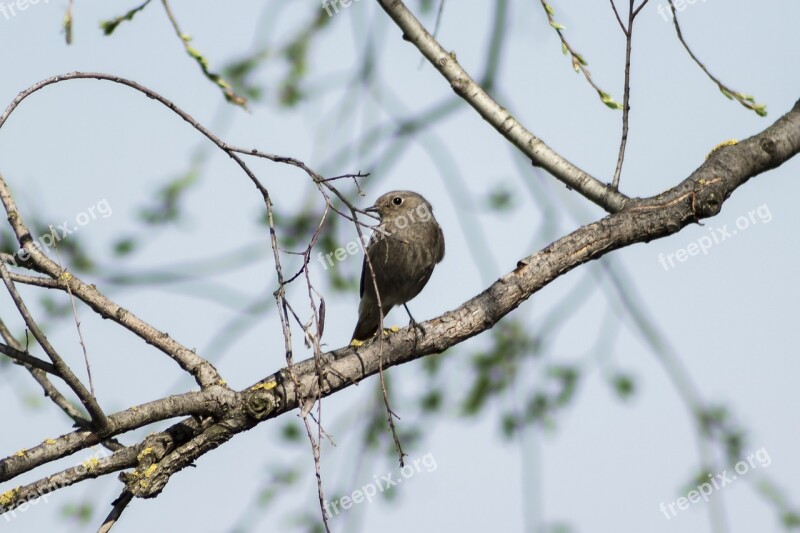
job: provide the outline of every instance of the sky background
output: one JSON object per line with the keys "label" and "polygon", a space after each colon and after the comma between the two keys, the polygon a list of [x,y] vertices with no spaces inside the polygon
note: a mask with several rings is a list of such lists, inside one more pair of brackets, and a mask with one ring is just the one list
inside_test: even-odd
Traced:
{"label": "sky background", "polygon": [[[275,106],[276,86],[287,68],[280,62],[258,72],[267,97],[246,112],[228,105],[185,53],[157,2],[104,38],[97,23],[123,13],[135,3],[80,1],[74,6],[74,45],[66,46],[59,28],[66,2],[44,0],[0,21],[1,105],[38,80],[76,70],[106,72],[131,79],[164,95],[232,144],[299,158],[328,176],[360,171],[373,172],[362,206],[391,189],[415,189],[430,201],[447,238],[447,256],[411,309],[423,321],[461,305],[536,250],[604,213],[525,161],[465,103],[392,159],[383,157],[393,145],[365,154],[362,135],[376,125],[416,115],[453,96],[448,84],[417,53],[373,1],[360,0],[334,16],[313,47],[304,86],[315,97],[291,110]],[[445,416],[424,418],[425,437],[409,447],[410,459],[428,457],[428,465],[396,488],[396,501],[363,503],[331,519],[332,531],[538,531],[537,524],[567,524],[576,531],[710,532],[709,505],[700,501],[668,521],[658,507],[686,494],[687,481],[701,468],[696,435],[684,402],[653,351],[617,304],[609,279],[598,261],[558,278],[513,313],[531,331],[549,327],[547,351],[478,417],[465,420],[455,414],[471,375],[467,357],[487,345],[487,333],[465,343],[447,356]],[[107,295],[204,356],[230,328],[237,338],[213,361],[230,386],[240,390],[284,365],[280,325],[274,310],[250,317],[237,311],[276,289],[260,195],[227,155],[212,149],[178,222],[149,235],[138,253],[120,260],[108,251],[115,239],[142,231],[137,215],[164,183],[184,173],[205,139],[166,108],[125,87],[82,79],[48,87],[24,101],[0,131],[0,168],[24,215],[58,225],[105,201],[113,214],[90,221],[76,233],[100,265],[119,274],[177,269],[207,257],[226,257],[236,269],[201,282],[116,288]],[[754,488],[767,475],[791,502],[800,503],[800,459],[797,302],[799,160],[795,159],[739,188],[717,216],[668,238],[614,252],[610,258],[707,403],[727,405],[747,434],[746,453],[763,449],[770,460],[711,496],[730,532],[781,531],[775,509]],[[685,37],[709,68],[726,83],[768,105],[765,119],[726,99],[687,56],[653,0],[640,14],[635,26],[630,134],[620,190],[630,196],[652,196],[684,180],[717,143],[759,133],[800,99],[798,3],[701,0],[680,12]],[[303,531],[290,517],[300,508],[317,517],[313,463],[307,443],[290,447],[280,439],[281,428],[297,417],[292,412],[238,437],[175,476],[156,500],[134,501],[112,531]],[[550,147],[602,180],[610,182],[617,156],[622,114],[607,109],[568,62],[537,1],[512,1],[495,96]],[[215,68],[245,55],[258,45],[282,43],[321,8],[318,1],[173,2],[175,17]],[[169,359],[81,306],[80,315],[100,404],[111,412],[193,387]],[[355,426],[373,408],[376,377],[324,401],[326,426],[338,445],[323,447],[323,479],[330,494],[345,495],[399,468],[393,457],[364,458]],[[571,44],[586,57],[596,82],[621,102],[625,42],[607,1],[577,0],[553,6]],[[0,531],[95,531],[122,487],[114,475],[66,489],[7,521],[0,516]],[[40,394],[22,368],[0,366],[0,402],[3,406],[2,457],[70,431],[70,422],[50,405],[30,405]],[[502,438],[498,416],[538,387],[547,364],[575,364],[584,369],[576,397],[557,417],[554,429],[528,428],[512,440]],[[437,38],[475,78],[484,71],[494,1],[448,1]],[[306,175],[288,166],[253,160],[253,167],[283,214],[321,204]],[[390,371],[401,425],[424,419],[414,399],[425,386],[421,360]],[[356,316],[358,294],[329,291],[325,344],[332,349],[347,344]],[[666,270],[659,260],[754,212],[747,226],[702,254]],[[263,513],[253,505],[275,466],[301,465],[301,480]],[[68,320],[48,328],[52,340],[78,371],[82,359],[74,328]],[[368,46],[375,54],[381,82],[371,87],[348,83]],[[0,493],[87,459],[85,451],[1,485]],[[634,397],[622,402],[606,382],[609,365],[636,378]],[[89,526],[63,518],[62,508],[90,501],[97,504]],[[490,193],[500,188],[511,192],[512,209],[500,212],[486,208]],[[575,290],[586,297],[556,323],[546,319]],[[8,295],[1,295],[0,313],[17,332],[22,327]],[[352,256],[336,266],[344,275],[357,276],[362,259]],[[164,424],[122,437],[123,442],[135,442]],[[239,260],[242,249],[256,250],[255,261]],[[24,287],[20,291],[34,303],[41,292]],[[353,143],[347,159],[333,160],[335,153]],[[303,287],[296,286],[289,296],[302,304]],[[402,309],[387,319],[405,326]],[[355,235],[349,228],[340,232],[343,245]],[[317,263],[313,275],[321,284],[325,274]],[[311,355],[298,345],[295,361]],[[433,29],[434,12],[422,20]]]}

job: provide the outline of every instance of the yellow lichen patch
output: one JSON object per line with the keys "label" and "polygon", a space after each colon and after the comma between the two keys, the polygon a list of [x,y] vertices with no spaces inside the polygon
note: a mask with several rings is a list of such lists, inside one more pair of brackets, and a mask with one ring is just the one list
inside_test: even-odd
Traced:
{"label": "yellow lichen patch", "polygon": [[13,503],[19,490],[19,486],[6,492],[0,495],[0,508],[6,507]]}
{"label": "yellow lichen patch", "polygon": [[48,439],[44,441],[44,444],[51,445],[56,444],[57,442],[56,440],[52,439]]}
{"label": "yellow lichen patch", "polygon": [[356,347],[356,348],[361,346],[366,342],[354,339],[352,341],[351,339],[350,346],[352,347]]}
{"label": "yellow lichen patch", "polygon": [[154,464],[150,466],[143,472],[143,474],[145,478],[149,478],[152,474],[154,474],[158,467],[156,464]]}
{"label": "yellow lichen patch", "polygon": [[65,282],[66,282],[72,279],[72,275],[69,272],[65,271],[60,275],[60,279]]}
{"label": "yellow lichen patch", "polygon": [[93,457],[88,459],[82,463],[82,466],[86,468],[86,470],[90,472],[94,470],[99,464],[99,460],[95,457]]}
{"label": "yellow lichen patch", "polygon": [[218,380],[217,384],[221,386],[225,386],[227,385],[227,381],[223,379],[219,379],[221,380]]}
{"label": "yellow lichen patch", "polygon": [[25,454],[27,450],[24,448],[14,454],[17,457],[24,457]]}
{"label": "yellow lichen patch", "polygon": [[402,329],[398,326],[394,325],[389,328],[385,328],[383,331],[384,335],[389,335],[389,334],[398,332]]}
{"label": "yellow lichen patch", "polygon": [[274,388],[277,386],[277,382],[273,381],[268,381],[270,382],[262,383],[258,384],[250,388],[252,389],[249,390],[260,390],[258,389],[269,390]]}
{"label": "yellow lichen patch", "polygon": [[707,154],[706,159],[707,159],[715,152],[721,148],[728,146],[732,146],[738,144],[738,141],[735,139],[731,139],[726,141],[725,141],[717,145]]}
{"label": "yellow lichen patch", "polygon": [[152,447],[146,447],[145,449],[140,452],[137,456],[137,460],[138,462],[142,462],[146,456],[150,455],[154,453],[154,451]]}

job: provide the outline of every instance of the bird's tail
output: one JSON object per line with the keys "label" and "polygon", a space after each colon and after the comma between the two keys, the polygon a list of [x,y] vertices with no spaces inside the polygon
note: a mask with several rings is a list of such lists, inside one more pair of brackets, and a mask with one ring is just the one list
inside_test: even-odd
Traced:
{"label": "bird's tail", "polygon": [[352,336],[352,339],[358,341],[365,341],[371,338],[378,330],[380,326],[380,318],[377,306],[363,306],[364,308],[360,309],[359,318]]}

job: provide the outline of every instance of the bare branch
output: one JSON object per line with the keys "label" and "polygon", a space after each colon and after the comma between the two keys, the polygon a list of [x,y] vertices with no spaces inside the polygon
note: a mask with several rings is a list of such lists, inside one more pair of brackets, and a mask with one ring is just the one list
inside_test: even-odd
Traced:
{"label": "bare branch", "polygon": [[[53,383],[49,380],[44,371],[29,365],[25,365],[26,369],[30,372],[32,376],[42,388],[46,397],[48,397],[68,416],[75,421],[77,427],[88,429],[91,423],[69,400],[60,393]],[[24,352],[24,348],[13,336],[1,318],[0,320],[0,334],[7,344],[19,352]]]}
{"label": "bare branch", "polygon": [[[237,399],[237,393],[221,386],[214,386],[201,391],[195,391],[168,397],[129,408],[125,411],[108,415],[109,435],[117,435],[161,421],[182,416],[199,416],[223,418],[230,414],[228,410],[230,406],[246,403],[244,399]],[[42,443],[0,460],[0,482],[4,482],[44,464],[69,456],[79,451],[100,443],[100,438],[93,432],[81,429]]]}
{"label": "bare branch", "polygon": [[625,206],[629,199],[574,165],[555,152],[520,123],[504,108],[491,97],[475,82],[456,60],[454,53],[449,53],[430,35],[401,0],[378,0],[382,7],[403,32],[403,38],[414,44],[448,81],[455,92],[468,103],[501,134],[537,165],[542,167],[569,187],[609,212],[617,212]]}
{"label": "bare branch", "polygon": [[[634,11],[634,0],[630,0],[629,7],[627,28],[622,27],[626,38],[625,68],[624,73],[624,86],[622,128],[622,132],[618,157],[612,184],[613,189],[618,190],[624,159],[628,136],[629,127],[630,97],[630,80],[631,60],[633,29],[635,16],[638,11]],[[612,0],[612,5],[617,16],[619,16]],[[645,1],[640,8],[647,2]]]}
{"label": "bare branch", "polygon": [[692,59],[711,80],[716,84],[723,95],[730,99],[734,99],[746,108],[751,110],[763,117],[767,115],[766,109],[766,105],[757,104],[753,96],[741,93],[728,87],[712,74],[693,52],[684,39],[675,8],[672,0],[668,0],[670,7],[677,36],[683,46]]}
{"label": "bare branch", "polygon": [[119,519],[124,511],[131,502],[134,496],[124,488],[120,495],[113,503],[113,508],[102,524],[97,533],[108,533],[113,527]]}
{"label": "bare branch", "polygon": [[58,372],[54,365],[45,361],[39,359],[29,354],[4,344],[0,344],[0,352],[14,360],[31,366],[53,375],[59,376]]}
{"label": "bare branch", "polygon": [[[93,395],[89,392],[56,351],[36,323],[16,289],[14,283],[10,278],[5,264],[0,263],[0,275],[5,283],[6,287],[28,328],[52,362],[58,376],[73,390],[89,413],[96,430],[102,435],[108,430],[108,420]],[[0,184],[2,184],[2,177],[0,177]],[[0,197],[2,197],[2,191],[0,191]]]}
{"label": "bare branch", "polygon": [[[367,344],[358,349],[346,347],[291,365],[262,380],[227,403],[224,416],[216,421],[188,419],[167,431],[175,432],[178,426],[191,433],[182,437],[182,443],[172,440],[146,461],[141,461],[135,472],[124,477],[130,491],[139,497],[154,497],[164,488],[171,476],[241,432],[302,406],[305,399],[327,396],[380,372],[381,367],[397,366],[445,350],[487,330],[542,288],[576,267],[623,247],[671,235],[689,225],[718,214],[725,200],[750,178],[778,166],[800,152],[800,104],[799,100],[792,110],[763,132],[737,144],[720,149],[679,185],[655,197],[633,200],[624,210],[582,227],[519,262],[516,268],[456,309],[424,323],[425,332],[421,337],[413,325],[385,339]],[[146,472],[149,476],[146,487],[138,483]],[[320,380],[318,368],[321,360],[324,379]],[[162,434],[155,434],[152,439],[164,438]]]}

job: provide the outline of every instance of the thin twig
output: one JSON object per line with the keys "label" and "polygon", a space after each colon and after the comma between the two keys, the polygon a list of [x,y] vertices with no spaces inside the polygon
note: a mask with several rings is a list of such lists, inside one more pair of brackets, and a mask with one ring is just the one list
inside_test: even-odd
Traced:
{"label": "thin twig", "polygon": [[209,70],[208,61],[200,52],[189,44],[191,40],[190,36],[182,32],[167,0],[162,0],[162,4],[165,10],[167,17],[185,49],[188,55],[194,59],[200,67],[205,77],[216,85],[221,89],[226,100],[247,110],[247,99],[234,91],[230,84],[220,75]]}
{"label": "thin twig", "polygon": [[59,373],[53,364],[37,358],[27,353],[5,344],[0,344],[0,352],[17,362],[25,365],[29,365],[34,368],[38,369],[55,376],[60,377]]}
{"label": "thin twig", "polygon": [[63,271],[62,276],[63,281],[69,296],[74,320],[79,339],[79,343],[82,349],[86,369],[91,392],[92,396],[96,396],[93,381],[86,345],[82,334],[81,323],[78,317],[75,299],[70,286],[68,282],[71,275],[67,270],[63,268],[61,261],[60,253],[57,246],[57,239],[53,239],[55,249],[59,264]]}
{"label": "thin twig", "polygon": [[100,433],[106,432],[109,427],[107,418],[94,397],[84,386],[52,346],[31,315],[12,281],[4,264],[0,262],[0,274],[12,299],[29,329],[52,362],[58,374],[76,394],[89,413],[96,430]]}
{"label": "thin twig", "polygon": [[618,157],[612,184],[613,189],[618,190],[624,160],[629,128],[630,96],[630,78],[632,45],[633,29],[635,17],[649,0],[644,0],[638,8],[634,8],[634,0],[629,0],[628,20],[627,29],[622,23],[613,0],[611,0],[612,7],[626,37],[626,45],[623,104],[622,132]]}
{"label": "thin twig", "polygon": [[108,533],[117,522],[124,511],[133,499],[133,495],[124,488],[120,495],[113,503],[113,507],[101,526],[99,528],[97,533]]}
{"label": "thin twig", "polygon": [[330,533],[330,530],[328,520],[328,515],[325,504],[321,473],[320,452],[320,443],[315,440],[307,417],[303,415],[303,420],[307,433],[309,439],[311,443],[315,467],[315,474],[317,482],[317,489],[319,504],[321,510],[324,528],[327,533]]}
{"label": "thin twig", "polygon": [[[48,378],[43,370],[38,369],[31,366],[25,365],[32,376],[42,388],[46,397],[48,397],[68,416],[74,421],[78,427],[85,428],[90,428],[91,421],[84,416],[55,386]],[[7,344],[19,352],[26,353],[28,349],[16,340],[1,318],[0,320],[0,334]]]}
{"label": "thin twig", "polygon": [[746,108],[751,110],[763,117],[767,115],[766,109],[766,105],[757,104],[753,96],[741,93],[728,87],[712,74],[693,52],[684,39],[677,15],[673,0],[668,0],[673,17],[673,21],[677,36],[679,40],[692,59],[711,80],[716,84],[723,95],[730,99],[734,99]]}
{"label": "thin twig", "polygon": [[564,35],[564,26],[555,21],[554,10],[546,0],[540,0],[550,25],[556,32],[561,42],[563,52],[570,55],[572,66],[575,71],[582,73],[586,80],[597,93],[603,104],[612,109],[620,109],[623,107],[617,102],[606,92],[599,87],[593,79],[588,68],[588,62],[584,59],[583,55],[577,52],[570,44]]}

